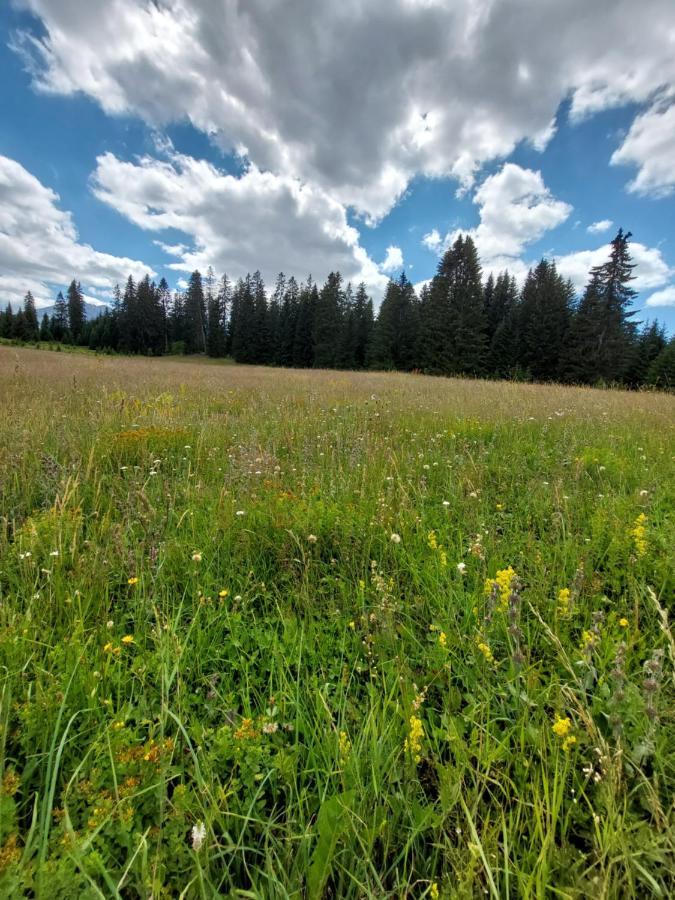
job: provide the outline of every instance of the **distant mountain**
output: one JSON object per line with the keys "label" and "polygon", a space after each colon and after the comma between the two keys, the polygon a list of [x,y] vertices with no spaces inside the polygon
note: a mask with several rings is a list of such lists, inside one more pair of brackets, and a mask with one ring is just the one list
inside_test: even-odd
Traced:
{"label": "distant mountain", "polygon": [[[85,311],[87,320],[96,319],[110,308],[105,305],[95,305],[85,302]],[[54,314],[55,308],[53,305],[48,307],[40,308],[37,310],[38,318],[40,321],[45,313],[50,317]]]}

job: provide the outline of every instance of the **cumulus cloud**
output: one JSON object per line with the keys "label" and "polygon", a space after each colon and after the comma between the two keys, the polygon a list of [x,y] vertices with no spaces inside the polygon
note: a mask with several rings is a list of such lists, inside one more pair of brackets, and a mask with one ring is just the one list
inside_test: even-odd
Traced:
{"label": "cumulus cloud", "polygon": [[[671,0],[650,0],[649,15],[635,16],[634,0],[455,0],[451,3],[410,0],[313,0],[152,0],[21,0],[41,21],[44,33],[18,35],[14,44],[31,58],[36,84],[44,90],[63,93],[85,92],[111,113],[135,113],[157,125],[186,118],[225,147],[248,157],[258,168],[311,183],[373,222],[385,214],[416,174],[455,177],[464,188],[470,187],[482,163],[508,155],[523,139],[542,150],[555,131],[554,117],[562,99],[570,96],[572,116],[578,119],[614,105],[649,101],[660,88],[675,85],[675,8]],[[620,151],[618,161],[633,161],[637,137],[652,126],[644,121]],[[665,175],[651,169],[639,172],[635,187],[650,186]],[[655,109],[665,127],[670,114]]]}
{"label": "cumulus cloud", "polygon": [[675,285],[671,285],[654,293],[647,299],[646,304],[647,307],[675,307]]}
{"label": "cumulus cloud", "polygon": [[609,219],[604,219],[595,222],[588,226],[586,230],[589,234],[598,234],[606,232],[613,225],[613,221]]}
{"label": "cumulus cloud", "polygon": [[[99,156],[92,180],[94,194],[139,227],[154,232],[176,229],[188,237],[190,242],[172,244],[156,241],[173,260],[168,267],[182,273],[211,266],[235,279],[259,268],[269,284],[280,271],[303,279],[309,274],[322,281],[331,270],[339,269],[345,278],[365,282],[376,295],[386,284],[387,279],[360,244],[358,231],[348,224],[345,208],[318,187],[302,183],[290,176],[264,172],[252,165],[239,177],[224,173],[211,164],[170,150],[166,159],[146,156],[134,161],[121,160],[110,153]],[[390,246],[385,263],[402,259],[399,248]]]}
{"label": "cumulus cloud", "polygon": [[387,249],[385,258],[380,265],[380,269],[382,272],[389,273],[401,268],[403,265],[403,254],[399,246],[390,245]]}
{"label": "cumulus cloud", "polygon": [[[613,154],[611,158],[612,165],[627,164],[637,166],[639,171],[628,186],[630,191],[638,194],[659,197],[667,196],[675,192],[675,91],[668,99],[662,98],[635,119],[623,143]],[[675,40],[672,48],[675,56]]]}
{"label": "cumulus cloud", "polygon": [[493,271],[508,268],[516,275],[522,275],[526,266],[520,259],[527,246],[537,241],[548,231],[563,223],[570,215],[573,206],[554,197],[545,185],[540,172],[509,163],[484,181],[474,193],[473,200],[479,208],[480,222],[476,228],[449,232],[443,239],[436,229],[424,236],[423,243],[430,249],[440,254],[452,244],[460,233],[468,234],[474,239],[484,267]]}
{"label": "cumulus cloud", "polygon": [[[673,273],[658,248],[651,248],[637,242],[631,242],[629,246],[630,253],[636,266],[634,280],[631,285],[637,292],[656,288],[666,283]],[[609,256],[612,247],[607,244],[595,249],[580,251],[554,257],[558,268],[565,278],[571,279],[576,289],[581,291],[587,282],[590,269],[605,262]]]}
{"label": "cumulus cloud", "polygon": [[153,271],[140,261],[103,253],[80,241],[71,213],[59,208],[59,196],[14,160],[0,155],[0,301],[20,302],[29,289],[43,307],[54,302],[54,291],[76,277],[81,280],[85,292],[96,296],[88,298],[93,302],[107,297],[115,283],[123,280],[130,274],[137,278]]}

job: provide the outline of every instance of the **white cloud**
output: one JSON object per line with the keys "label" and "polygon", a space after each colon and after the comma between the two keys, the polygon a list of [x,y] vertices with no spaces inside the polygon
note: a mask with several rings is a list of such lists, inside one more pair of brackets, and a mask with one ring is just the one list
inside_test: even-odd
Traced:
{"label": "white cloud", "polygon": [[63,287],[75,277],[81,281],[86,292],[106,295],[117,281],[122,281],[130,274],[137,278],[153,270],[139,261],[103,253],[80,241],[71,213],[58,208],[59,196],[35,177],[16,161],[0,155],[0,301],[20,302],[29,289],[34,295],[39,306],[51,305],[54,299],[54,287]]}
{"label": "white cloud", "polygon": [[497,172],[486,179],[475,192],[473,199],[480,209],[480,222],[477,228],[451,231],[442,238],[436,229],[424,236],[422,243],[440,255],[453,243],[459,234],[468,234],[474,239],[485,270],[497,271],[507,268],[519,277],[525,274],[527,268],[520,258],[527,246],[537,241],[548,231],[563,223],[570,215],[573,206],[553,197],[543,181],[541,173],[508,162]]}
{"label": "white cloud", "polygon": [[[611,158],[612,164],[630,164],[638,167],[637,175],[628,185],[630,191],[638,194],[659,197],[667,196],[675,192],[675,92],[669,99],[663,98],[654,103],[650,108],[635,119],[623,143],[613,154]],[[675,40],[672,47],[675,56]]]}
{"label": "white cloud", "polygon": [[[345,208],[316,186],[304,185],[290,176],[263,172],[252,165],[240,178],[224,173],[208,162],[170,151],[164,160],[146,156],[134,162],[120,160],[109,152],[99,157],[91,182],[95,195],[141,228],[158,232],[174,228],[191,238],[187,243],[169,244],[156,241],[166,253],[174,258],[168,267],[178,272],[204,271],[208,265],[234,279],[259,268],[269,284],[280,271],[304,279],[309,274],[322,281],[332,269],[339,269],[347,280],[364,281],[375,295],[387,284],[387,279],[360,244],[358,231],[348,224]],[[397,261],[400,248],[390,247],[385,262]]]}
{"label": "white cloud", "polygon": [[604,219],[595,222],[588,226],[586,230],[589,234],[598,234],[603,233],[613,226],[613,221],[609,219]]}
{"label": "white cloud", "polygon": [[[667,282],[673,271],[667,264],[658,248],[651,248],[637,242],[632,242],[629,246],[630,253],[636,266],[632,287],[639,292],[659,287]],[[559,271],[566,278],[570,278],[577,290],[581,290],[587,282],[590,269],[605,262],[609,256],[612,247],[608,244],[592,250],[585,250],[554,257]]]}
{"label": "white cloud", "polygon": [[397,246],[391,245],[387,247],[385,260],[380,265],[380,270],[385,273],[389,273],[401,268],[403,265],[403,255],[401,249]]}
{"label": "white cloud", "polygon": [[[451,3],[428,0],[283,0],[153,0],[21,0],[44,25],[44,35],[15,41],[33,56],[35,82],[43,89],[67,94],[83,91],[112,113],[136,113],[157,126],[186,118],[225,147],[247,155],[259,169],[315,185],[341,204],[354,207],[371,223],[386,213],[416,174],[455,177],[466,190],[484,162],[507,156],[521,140],[543,149],[555,131],[554,117],[562,99],[571,97],[572,116],[578,119],[605,108],[629,102],[647,103],[662,87],[675,85],[675,7],[672,0],[650,0],[648,12],[636,16],[633,0],[455,0]],[[633,134],[619,152],[617,161],[640,161],[636,189],[659,189],[670,177],[664,150],[650,167],[637,144],[653,146],[650,122],[635,122]],[[670,115],[658,108],[651,114],[667,126]]]}
{"label": "white cloud", "polygon": [[656,292],[649,297],[646,302],[646,307],[675,307],[675,285],[671,285],[661,290]]}

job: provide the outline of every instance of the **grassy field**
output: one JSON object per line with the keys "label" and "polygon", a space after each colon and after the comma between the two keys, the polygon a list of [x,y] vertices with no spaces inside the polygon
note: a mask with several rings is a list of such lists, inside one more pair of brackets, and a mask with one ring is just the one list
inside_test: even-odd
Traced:
{"label": "grassy field", "polygon": [[665,395],[437,379],[403,375],[281,371],[184,361],[102,358],[0,347],[0,896],[7,897],[511,898],[668,897],[675,891],[675,647],[665,613],[673,601],[674,397]]}

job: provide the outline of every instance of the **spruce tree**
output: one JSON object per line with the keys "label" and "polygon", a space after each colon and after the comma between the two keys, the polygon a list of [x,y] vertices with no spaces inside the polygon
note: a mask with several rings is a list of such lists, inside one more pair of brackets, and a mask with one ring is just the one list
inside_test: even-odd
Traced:
{"label": "spruce tree", "polygon": [[566,355],[566,344],[572,316],[573,287],[558,274],[554,262],[542,259],[535,269],[529,272],[523,287],[520,306],[519,324],[520,364],[535,381],[548,381],[560,379],[564,374],[567,366]]}
{"label": "spruce tree", "polygon": [[69,340],[69,328],[68,305],[61,291],[59,291],[54,306],[54,310],[51,321],[51,329],[54,340],[61,342]]}
{"label": "spruce tree", "polygon": [[73,342],[77,344],[79,342],[83,332],[86,319],[84,300],[80,284],[74,279],[70,285],[67,292],[68,316],[69,329]]}
{"label": "spruce tree", "polygon": [[26,340],[31,341],[37,341],[39,337],[39,325],[35,303],[32,293],[28,291],[24,299],[23,311],[25,320],[25,330],[27,335]]}
{"label": "spruce tree", "polygon": [[319,304],[319,296],[318,289],[311,277],[300,289],[299,303],[293,352],[293,365],[300,368],[313,367],[315,358],[314,349],[314,333],[315,321]]}
{"label": "spruce tree", "polygon": [[191,274],[185,294],[184,315],[184,337],[187,353],[204,353],[206,349],[206,314],[205,299],[201,274],[197,269]]}
{"label": "spruce tree", "polygon": [[293,365],[294,359],[293,352],[299,305],[299,289],[296,279],[291,276],[286,284],[280,310],[276,360],[279,365],[288,367]]}
{"label": "spruce tree", "polygon": [[331,368],[335,365],[337,350],[337,343],[336,338],[339,334],[341,325],[343,302],[342,278],[339,272],[331,272],[319,293],[314,320],[313,340],[314,348],[314,358],[313,365],[317,368]]}
{"label": "spruce tree", "polygon": [[458,374],[477,375],[484,371],[486,360],[487,339],[485,315],[483,309],[483,297],[481,271],[474,242],[468,235],[464,240],[460,234],[454,246],[454,266],[450,277],[448,302],[449,330],[451,346],[451,372]]}
{"label": "spruce tree", "polygon": [[365,285],[362,281],[357,289],[354,300],[354,367],[361,369],[370,365],[371,351],[374,329],[374,316],[372,300],[368,296]]}
{"label": "spruce tree", "polygon": [[42,342],[48,342],[53,339],[51,331],[50,322],[50,318],[48,314],[44,313],[41,321],[39,335],[39,340]]}

